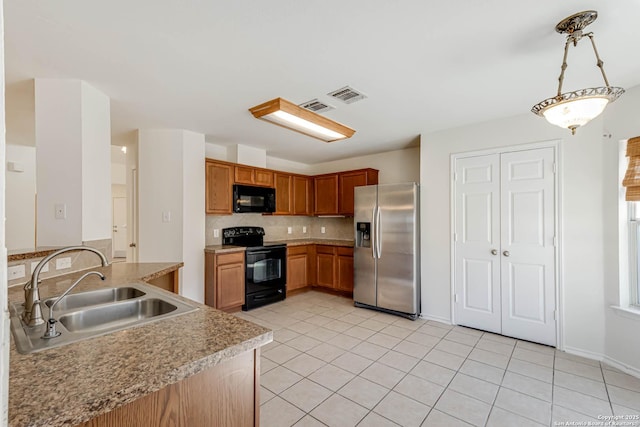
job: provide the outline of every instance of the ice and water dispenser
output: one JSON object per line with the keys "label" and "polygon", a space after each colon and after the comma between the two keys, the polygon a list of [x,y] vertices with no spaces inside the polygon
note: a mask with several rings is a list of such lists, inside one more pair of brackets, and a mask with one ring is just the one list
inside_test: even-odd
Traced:
{"label": "ice and water dispenser", "polygon": [[355,246],[358,247],[367,247],[367,248],[371,247],[371,236],[370,232],[371,224],[370,222],[357,222],[356,227],[356,239]]}

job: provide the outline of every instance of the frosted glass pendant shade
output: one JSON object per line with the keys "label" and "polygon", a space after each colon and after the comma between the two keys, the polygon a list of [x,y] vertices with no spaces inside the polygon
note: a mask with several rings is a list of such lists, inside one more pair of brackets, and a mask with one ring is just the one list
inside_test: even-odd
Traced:
{"label": "frosted glass pendant shade", "polygon": [[576,99],[564,102],[549,107],[542,112],[548,122],[557,126],[564,128],[569,129],[574,133],[577,128],[584,125],[602,113],[610,100],[602,96],[597,98],[590,98]]}

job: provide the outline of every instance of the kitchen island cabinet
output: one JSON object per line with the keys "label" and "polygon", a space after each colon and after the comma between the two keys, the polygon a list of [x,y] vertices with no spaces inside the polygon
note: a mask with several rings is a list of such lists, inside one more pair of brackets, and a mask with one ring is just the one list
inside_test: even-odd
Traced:
{"label": "kitchen island cabinet", "polygon": [[[9,427],[40,426],[54,427],[63,426],[195,426],[224,425],[257,426],[259,422],[259,385],[260,347],[272,340],[273,336],[270,330],[225,313],[174,295],[199,309],[192,312],[40,352],[25,355],[18,353],[11,336],[9,382]],[[82,281],[74,292],[117,286],[155,277],[178,269],[182,263],[119,263],[93,269],[107,276],[104,282],[94,275]],[[81,271],[43,280],[40,289],[43,298],[59,295],[86,271]],[[9,302],[22,302],[24,295],[22,286],[8,288]]]}

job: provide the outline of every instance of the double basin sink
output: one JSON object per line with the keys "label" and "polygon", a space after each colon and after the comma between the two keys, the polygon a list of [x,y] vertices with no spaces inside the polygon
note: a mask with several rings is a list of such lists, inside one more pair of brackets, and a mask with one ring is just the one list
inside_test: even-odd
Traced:
{"label": "double basin sink", "polygon": [[[25,307],[20,303],[11,303],[11,328],[18,352],[25,354],[49,349],[155,321],[195,311],[198,309],[153,286],[140,283],[131,283],[120,287],[100,289],[67,295],[54,306],[54,317],[58,322],[55,327],[62,334],[58,337],[47,339],[42,338],[46,325],[31,327],[26,326],[21,319]],[[54,297],[43,301],[43,315],[48,318],[50,306],[58,299]]]}

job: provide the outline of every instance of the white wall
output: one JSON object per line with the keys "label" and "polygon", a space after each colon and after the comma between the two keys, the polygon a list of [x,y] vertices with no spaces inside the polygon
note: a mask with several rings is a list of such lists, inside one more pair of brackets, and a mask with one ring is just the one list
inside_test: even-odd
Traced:
{"label": "white wall", "polygon": [[[631,344],[620,331],[631,331],[632,322],[625,319],[615,318],[626,325],[613,327],[611,309],[607,308],[618,288],[616,243],[618,234],[617,215],[617,140],[603,137],[604,129],[623,128],[638,110],[638,90],[634,90],[611,107],[606,116],[597,119],[578,131],[575,136],[531,114],[526,114],[471,126],[423,135],[421,141],[422,225],[422,308],[424,316],[447,320],[451,319],[450,306],[450,242],[450,154],[455,153],[558,139],[562,140],[561,147],[560,177],[562,186],[562,226],[563,322],[565,350],[602,359],[618,344],[620,349],[614,356],[618,360],[640,369],[640,350],[635,343]],[[628,352],[623,356],[622,347]]]}
{"label": "white wall", "polygon": [[[619,300],[628,300],[629,283],[628,269],[626,261],[627,252],[618,248],[626,249],[628,243],[626,229],[619,234],[618,218],[627,219],[626,204],[618,204],[619,186],[618,168],[619,164],[618,149],[619,141],[640,135],[640,122],[637,115],[640,110],[640,85],[630,89],[605,111],[605,132],[611,134],[610,141],[603,153],[604,173],[603,183],[604,199],[603,209],[605,217],[604,227],[605,239],[603,250],[605,259],[605,297],[604,301],[606,316],[607,333],[605,338],[606,356],[610,360],[636,369],[636,374],[640,376],[640,341],[628,338],[637,336],[637,332],[640,328],[640,315],[625,317],[619,311],[613,310],[610,306],[619,304]],[[622,264],[623,272],[618,268]]]}
{"label": "white wall", "polygon": [[[0,425],[8,425],[8,389],[9,367],[9,356],[10,352],[9,343],[9,313],[7,307],[7,274],[6,270],[7,256],[5,241],[5,228],[4,225],[0,227]],[[0,0],[0,163],[4,165],[5,159],[5,101],[4,68],[4,35],[3,0]],[[5,208],[5,181],[4,174],[0,174],[0,218],[4,218]]]}
{"label": "white wall", "polygon": [[183,223],[183,261],[185,266],[182,270],[182,285],[181,294],[196,301],[204,302],[204,258],[203,249],[205,245],[205,201],[203,196],[205,192],[204,145],[204,135],[185,131],[183,143],[183,208],[184,212]]}
{"label": "white wall", "polygon": [[[182,205],[183,201],[182,138],[183,131],[178,130],[140,130],[138,144],[139,183],[138,189],[139,195],[139,262],[169,262],[182,261]],[[163,213],[170,213],[170,222],[163,222]]]}
{"label": "white wall", "polygon": [[23,167],[23,172],[12,172],[5,168],[6,189],[5,198],[11,202],[6,205],[5,237],[7,249],[31,249],[35,247],[35,219],[36,170],[36,154],[35,147],[6,144],[6,163],[11,162],[19,163]]}
{"label": "white wall", "polygon": [[310,166],[310,174],[319,174],[347,170],[366,168],[379,169],[379,184],[410,182],[418,182],[420,178],[420,147],[408,148],[410,149],[397,150],[352,158],[343,159],[335,161],[322,163]]}
{"label": "white wall", "polygon": [[241,144],[235,145],[227,148],[228,153],[227,156],[231,162],[257,167],[266,168],[266,150]]}
{"label": "white wall", "polygon": [[82,241],[88,241],[104,239],[110,239],[112,235],[111,167],[110,101],[108,97],[85,82],[81,82],[81,96],[82,114],[81,118],[82,138]]}
{"label": "white wall", "polygon": [[[37,209],[38,246],[62,246],[82,243],[82,165],[81,86],[79,80],[36,79],[35,84],[36,151],[38,204]],[[54,208],[59,202],[66,205],[66,219],[56,219]]]}
{"label": "white wall", "polygon": [[[139,205],[138,254],[138,262],[170,262],[183,261],[184,265],[181,275],[181,294],[200,302],[204,302],[204,265],[205,227],[204,187],[205,183],[204,160],[205,152],[203,135],[181,130],[140,130],[138,142],[138,169],[139,173],[138,196]],[[163,215],[170,213],[170,222],[163,221]]]}

